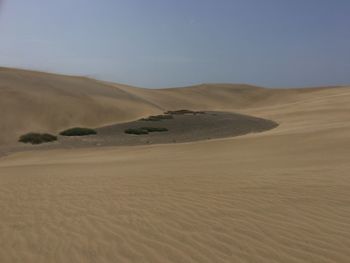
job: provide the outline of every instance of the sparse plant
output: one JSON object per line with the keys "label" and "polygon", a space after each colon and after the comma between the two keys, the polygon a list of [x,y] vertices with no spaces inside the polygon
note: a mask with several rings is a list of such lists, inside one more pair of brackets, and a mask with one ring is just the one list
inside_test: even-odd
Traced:
{"label": "sparse plant", "polygon": [[57,137],[53,135],[45,133],[28,133],[23,135],[19,138],[19,142],[25,143],[36,144],[40,144],[45,143],[52,142],[57,140]]}
{"label": "sparse plant", "polygon": [[141,128],[128,128],[130,129],[126,129],[124,132],[127,134],[142,135],[148,134],[148,131]]}
{"label": "sparse plant", "polygon": [[60,135],[65,136],[82,136],[95,135],[98,133],[95,130],[88,128],[75,127],[75,128],[68,129],[64,131],[60,132]]}
{"label": "sparse plant", "polygon": [[140,129],[146,130],[148,132],[165,132],[169,130],[167,128],[151,127],[143,127]]}

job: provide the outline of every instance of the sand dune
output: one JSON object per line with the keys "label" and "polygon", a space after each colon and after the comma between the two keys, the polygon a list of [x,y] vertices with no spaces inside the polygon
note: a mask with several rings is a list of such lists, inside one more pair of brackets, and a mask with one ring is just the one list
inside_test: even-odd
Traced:
{"label": "sand dune", "polygon": [[269,105],[282,104],[288,102],[296,102],[303,93],[315,93],[318,89],[299,90],[293,89],[278,89],[274,90],[246,85],[222,84],[205,84],[191,87],[181,88],[151,90],[98,81],[86,78],[60,75],[31,71],[4,68],[0,68],[0,111],[2,115],[0,121],[0,130],[3,135],[0,139],[0,144],[15,142],[20,135],[27,132],[55,132],[73,126],[84,126],[99,127],[110,124],[138,119],[143,116],[160,113],[166,110],[184,108],[206,110],[236,110]]}
{"label": "sand dune", "polygon": [[[121,86],[103,85],[92,80],[35,73],[21,72],[18,77],[0,72],[0,92],[10,92],[16,86],[16,94],[4,108],[13,111],[16,117],[25,120],[36,115],[24,106],[23,92],[35,93],[36,74],[44,79],[59,78],[62,82],[46,95],[48,99],[64,83],[77,81],[83,91],[67,89],[68,94],[52,98],[57,105],[71,107],[68,99],[75,93],[75,108],[84,111],[86,96],[100,97],[111,102],[107,105],[93,104],[98,112],[111,109],[115,112],[101,122],[120,121],[160,109],[182,107],[234,111],[277,121],[281,125],[267,132],[240,137],[191,143],[144,146],[42,151],[18,153],[0,159],[0,242],[0,262],[216,262],[350,262],[350,230],[350,87],[277,90],[231,85],[208,85],[179,89],[150,90]],[[37,127],[54,129],[68,124],[69,117],[59,114],[63,109],[46,108]],[[27,125],[16,126],[8,115],[0,122],[2,134],[11,133],[3,127],[20,131]],[[86,124],[99,125],[99,118],[88,115]],[[131,114],[121,106],[112,107],[118,100],[134,110]],[[25,90],[27,74],[33,74],[31,89]],[[62,123],[48,121],[54,116],[62,116]],[[4,96],[0,94],[0,107],[4,107]],[[15,85],[20,78],[26,79],[21,85]],[[4,84],[4,74],[9,76],[8,84]],[[100,89],[102,94],[88,95]],[[31,104],[38,105],[32,94]],[[84,92],[84,86],[90,84],[89,91]],[[75,115],[76,120],[80,119],[81,115]]]}
{"label": "sand dune", "polygon": [[157,107],[146,101],[122,90],[87,78],[65,76],[36,72],[0,68],[0,112],[2,112],[0,123],[0,130],[3,135],[0,140],[0,143],[11,142],[18,138],[19,135],[29,131],[45,131],[56,132],[61,129],[77,125],[90,126],[94,127],[121,121],[125,121],[134,119],[140,116],[155,113],[159,111]]}

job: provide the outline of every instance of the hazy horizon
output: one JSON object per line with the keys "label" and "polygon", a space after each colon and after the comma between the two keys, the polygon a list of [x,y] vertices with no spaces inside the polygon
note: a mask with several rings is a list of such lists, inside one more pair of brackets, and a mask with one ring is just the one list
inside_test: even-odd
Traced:
{"label": "hazy horizon", "polygon": [[99,2],[78,0],[73,2],[66,0],[57,2],[38,0],[29,1],[13,0],[0,0],[0,66],[20,68],[74,75],[83,75],[99,79],[143,87],[175,87],[201,83],[243,83],[271,87],[297,87],[327,85],[350,85],[350,51],[349,15],[350,1],[319,0],[284,2],[273,0],[201,1],[163,1],[159,0],[147,1],[109,1]]}

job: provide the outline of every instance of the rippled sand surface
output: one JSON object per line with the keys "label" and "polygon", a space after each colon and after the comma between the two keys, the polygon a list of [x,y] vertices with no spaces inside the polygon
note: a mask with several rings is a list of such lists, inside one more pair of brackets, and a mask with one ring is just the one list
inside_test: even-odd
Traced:
{"label": "rippled sand surface", "polygon": [[[239,137],[191,143],[41,151],[17,153],[0,159],[0,262],[7,262],[233,262],[284,262],[347,263],[350,259],[350,88],[327,88],[301,91],[271,94],[258,103],[241,106],[241,112],[247,114],[277,121],[280,125],[276,128],[266,132]],[[154,100],[165,101],[164,94],[170,90],[152,94]],[[182,92],[194,93],[188,100],[200,96],[191,88]],[[139,97],[144,91],[136,91]]]}

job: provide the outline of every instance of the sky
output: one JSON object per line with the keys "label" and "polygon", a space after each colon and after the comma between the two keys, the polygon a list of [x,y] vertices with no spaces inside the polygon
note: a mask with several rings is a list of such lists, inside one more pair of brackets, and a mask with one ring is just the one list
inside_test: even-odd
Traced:
{"label": "sky", "polygon": [[350,84],[350,0],[58,0],[0,0],[0,66],[5,66],[85,76],[143,87],[175,87],[203,83],[244,83],[270,87],[297,87],[327,85],[343,85]]}

